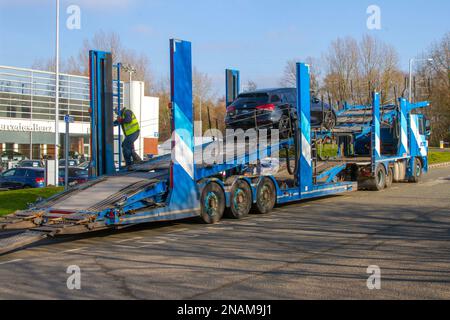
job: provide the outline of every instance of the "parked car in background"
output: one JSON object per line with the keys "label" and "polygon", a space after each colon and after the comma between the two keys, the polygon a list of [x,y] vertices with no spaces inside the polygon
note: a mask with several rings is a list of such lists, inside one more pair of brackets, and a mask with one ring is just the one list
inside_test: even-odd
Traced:
{"label": "parked car in background", "polygon": [[42,168],[15,168],[3,172],[0,176],[0,189],[7,189],[11,190],[29,188],[41,188],[45,186],[45,170]]}
{"label": "parked car in background", "polygon": [[31,168],[44,168],[44,163],[40,160],[21,160],[17,165],[17,167],[24,168],[30,167]]}
{"label": "parked car in background", "polygon": [[[75,159],[69,159],[68,162],[69,167],[75,167],[79,165],[79,161]],[[65,167],[66,163],[66,160],[64,159],[60,159],[59,161],[59,165],[60,169],[61,167]]]}
{"label": "parked car in background", "polygon": [[[227,129],[242,129],[246,130],[252,128],[279,129],[281,137],[285,138],[290,135],[292,121],[296,115],[297,93],[295,88],[278,88],[253,91],[240,94],[237,98],[231,105],[227,107],[227,113],[225,121]],[[323,103],[318,99],[313,97],[311,103],[311,127],[323,127],[327,129],[332,129],[336,123],[336,114],[334,110],[330,105]]]}
{"label": "parked car in background", "polygon": [[77,167],[81,169],[88,169],[90,165],[90,161],[86,161],[84,162],[79,164]]}
{"label": "parked car in background", "polygon": [[4,151],[1,153],[0,154],[1,160],[2,162],[15,161],[20,161],[26,159],[26,155],[25,157],[23,154],[9,150],[10,151]]}
{"label": "parked car in background", "polygon": [[[89,180],[89,176],[88,169],[85,169],[77,167],[69,167],[68,178],[69,186],[72,186],[85,183]],[[61,186],[65,185],[65,170],[64,168],[60,168],[59,173],[60,177],[59,181]]]}

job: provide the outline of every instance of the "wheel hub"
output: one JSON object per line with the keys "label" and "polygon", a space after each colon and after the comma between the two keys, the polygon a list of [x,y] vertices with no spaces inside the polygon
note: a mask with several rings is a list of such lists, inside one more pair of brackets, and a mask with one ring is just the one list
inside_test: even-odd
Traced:
{"label": "wheel hub", "polygon": [[216,215],[218,211],[219,203],[218,198],[216,194],[212,192],[208,193],[205,199],[205,209],[208,215],[212,217]]}
{"label": "wheel hub", "polygon": [[266,202],[268,201],[270,196],[270,192],[266,186],[264,186],[264,188],[262,190],[262,199]]}

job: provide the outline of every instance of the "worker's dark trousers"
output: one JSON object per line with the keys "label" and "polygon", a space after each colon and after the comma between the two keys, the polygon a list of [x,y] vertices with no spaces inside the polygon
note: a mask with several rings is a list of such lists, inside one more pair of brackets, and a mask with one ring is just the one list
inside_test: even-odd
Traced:
{"label": "worker's dark trousers", "polygon": [[123,154],[126,164],[126,166],[129,166],[133,164],[133,159],[136,163],[137,162],[141,160],[138,154],[135,152],[134,143],[139,137],[140,133],[140,131],[136,132],[128,136],[127,135],[122,143]]}

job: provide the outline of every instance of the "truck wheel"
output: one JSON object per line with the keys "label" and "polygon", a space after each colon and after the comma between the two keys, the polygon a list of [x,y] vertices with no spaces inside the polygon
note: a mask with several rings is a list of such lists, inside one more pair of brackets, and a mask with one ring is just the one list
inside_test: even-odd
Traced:
{"label": "truck wheel", "polygon": [[392,187],[394,177],[393,168],[389,168],[388,171],[388,173],[386,177],[386,187],[387,189]]}
{"label": "truck wheel", "polygon": [[329,112],[326,112],[323,125],[325,129],[330,130],[334,129],[334,126],[335,128],[337,122],[337,118],[333,111]]}
{"label": "truck wheel", "polygon": [[280,138],[283,139],[288,139],[291,135],[291,121],[288,116],[284,115],[282,115],[279,121],[278,127],[279,131]]}
{"label": "truck wheel", "polygon": [[230,192],[230,207],[227,211],[227,216],[236,219],[240,219],[248,215],[251,209],[252,203],[252,192],[250,187],[246,181],[242,180],[237,180],[233,185]]}
{"label": "truck wheel", "polygon": [[386,186],[386,172],[385,167],[381,164],[379,164],[376,169],[375,172],[375,176],[371,181],[371,190],[375,191],[379,191],[383,190]]}
{"label": "truck wheel", "polygon": [[201,197],[201,217],[204,223],[209,224],[213,224],[219,222],[222,218],[224,212],[225,206],[225,196],[223,191],[221,187],[215,182],[210,183],[203,189]]}
{"label": "truck wheel", "polygon": [[423,172],[423,168],[422,163],[419,158],[415,158],[414,162],[413,175],[413,176],[409,178],[409,182],[414,183],[418,183],[421,179]]}
{"label": "truck wheel", "polygon": [[257,189],[256,199],[256,203],[253,208],[256,214],[266,214],[271,212],[275,205],[276,201],[276,190],[274,185],[272,181],[268,178],[263,178],[260,182]]}

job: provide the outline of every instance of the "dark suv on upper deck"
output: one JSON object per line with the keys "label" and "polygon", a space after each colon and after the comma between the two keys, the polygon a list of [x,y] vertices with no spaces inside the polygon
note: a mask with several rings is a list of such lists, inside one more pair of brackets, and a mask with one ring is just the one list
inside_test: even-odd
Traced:
{"label": "dark suv on upper deck", "polygon": [[[295,88],[278,88],[253,91],[240,94],[234,102],[227,107],[227,113],[225,121],[227,129],[242,129],[246,130],[251,128],[266,129],[279,129],[281,138],[286,138],[291,133],[292,120],[296,118],[297,93]],[[336,114],[334,110],[330,105],[323,103],[318,99],[313,97],[311,103],[311,126],[316,128],[321,127],[328,129],[332,129],[336,123]]]}

